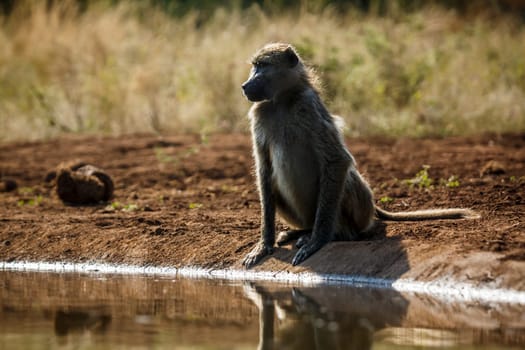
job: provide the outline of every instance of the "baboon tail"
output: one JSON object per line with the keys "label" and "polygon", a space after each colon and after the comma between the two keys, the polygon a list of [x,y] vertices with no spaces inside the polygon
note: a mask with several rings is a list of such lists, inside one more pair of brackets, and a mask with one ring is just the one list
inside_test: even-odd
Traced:
{"label": "baboon tail", "polygon": [[417,221],[441,219],[459,219],[466,218],[470,219],[479,218],[480,215],[469,209],[458,208],[440,209],[416,210],[418,211],[398,212],[394,213],[382,209],[376,206],[376,216],[380,219],[394,221]]}

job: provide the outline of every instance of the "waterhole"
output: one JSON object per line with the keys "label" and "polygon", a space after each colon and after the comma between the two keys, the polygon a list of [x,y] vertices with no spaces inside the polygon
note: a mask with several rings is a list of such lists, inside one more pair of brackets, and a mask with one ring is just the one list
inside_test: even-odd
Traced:
{"label": "waterhole", "polygon": [[424,294],[398,292],[388,288],[352,287],[347,285],[297,286],[264,282],[252,282],[178,278],[165,276],[129,275],[86,273],[64,273],[0,271],[0,349],[299,349],[491,349],[523,349],[525,345],[525,307],[520,304],[473,301],[465,302],[434,298]]}

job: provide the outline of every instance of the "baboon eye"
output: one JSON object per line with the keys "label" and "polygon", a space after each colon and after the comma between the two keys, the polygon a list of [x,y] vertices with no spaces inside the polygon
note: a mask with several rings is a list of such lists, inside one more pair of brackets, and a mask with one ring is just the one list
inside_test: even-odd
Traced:
{"label": "baboon eye", "polygon": [[262,62],[256,62],[254,63],[254,67],[258,68],[262,68],[266,67],[270,65],[268,62],[264,62],[260,61]]}

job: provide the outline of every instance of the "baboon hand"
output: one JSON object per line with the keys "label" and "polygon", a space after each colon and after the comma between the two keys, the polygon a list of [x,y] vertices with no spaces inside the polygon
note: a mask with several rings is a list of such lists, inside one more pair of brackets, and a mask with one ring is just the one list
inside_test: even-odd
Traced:
{"label": "baboon hand", "polygon": [[305,260],[322,247],[323,244],[321,244],[314,242],[310,239],[307,243],[301,246],[301,247],[294,257],[292,261],[292,265],[297,265],[301,263]]}
{"label": "baboon hand", "polygon": [[252,250],[251,252],[247,254],[243,261],[243,265],[247,268],[249,268],[253,266],[259,262],[262,258],[273,253],[273,247],[270,246],[263,242],[260,242],[256,244],[256,245]]}

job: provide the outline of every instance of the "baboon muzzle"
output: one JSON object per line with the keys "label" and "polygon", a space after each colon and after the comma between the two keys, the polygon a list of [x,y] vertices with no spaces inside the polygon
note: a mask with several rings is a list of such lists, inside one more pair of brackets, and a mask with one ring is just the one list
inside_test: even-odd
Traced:
{"label": "baboon muzzle", "polygon": [[250,79],[243,83],[242,86],[243,92],[247,99],[252,102],[256,102],[264,100],[268,98],[265,93],[264,85],[261,78],[257,79]]}

